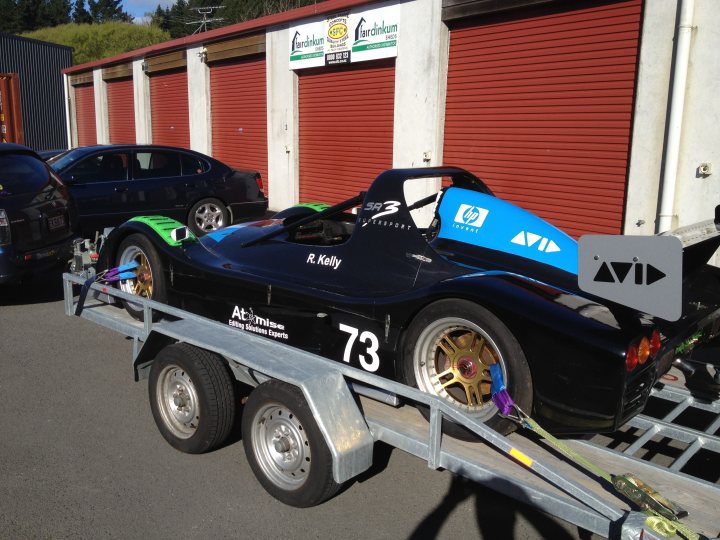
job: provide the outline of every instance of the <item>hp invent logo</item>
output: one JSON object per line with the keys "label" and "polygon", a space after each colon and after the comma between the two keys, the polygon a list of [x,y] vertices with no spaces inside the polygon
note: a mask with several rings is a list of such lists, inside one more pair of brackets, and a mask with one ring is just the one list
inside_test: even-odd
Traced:
{"label": "hp invent logo", "polygon": [[633,277],[635,285],[650,285],[664,278],[667,275],[650,264],[623,262],[603,262],[593,280],[594,282],[611,283],[624,283],[633,268],[634,268]]}
{"label": "hp invent logo", "polygon": [[549,253],[557,252],[561,251],[560,247],[553,241],[539,235],[530,232],[520,231],[510,242],[523,246],[532,247],[537,243],[537,249],[542,252]]}
{"label": "hp invent logo", "polygon": [[481,227],[483,224],[488,214],[488,210],[486,209],[471,205],[465,204],[461,204],[456,214],[454,221],[468,226],[477,227]]}

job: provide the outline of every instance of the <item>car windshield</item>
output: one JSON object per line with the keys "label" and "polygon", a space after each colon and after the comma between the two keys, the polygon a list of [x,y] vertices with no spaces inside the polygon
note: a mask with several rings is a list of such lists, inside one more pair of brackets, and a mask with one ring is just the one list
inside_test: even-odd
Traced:
{"label": "car windshield", "polygon": [[47,160],[47,164],[56,172],[62,171],[70,166],[80,159],[84,157],[85,154],[73,150],[69,150]]}
{"label": "car windshield", "polygon": [[0,194],[9,195],[23,193],[34,192],[45,186],[49,180],[49,173],[43,162],[32,156],[28,155],[2,155],[0,158]]}

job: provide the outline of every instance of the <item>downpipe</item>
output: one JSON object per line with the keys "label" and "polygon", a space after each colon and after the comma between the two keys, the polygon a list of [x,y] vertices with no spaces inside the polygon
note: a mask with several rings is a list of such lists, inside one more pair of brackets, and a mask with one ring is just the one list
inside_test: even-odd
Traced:
{"label": "downpipe", "polygon": [[684,108],[693,24],[694,8],[694,0],[678,0],[681,2],[680,17],[677,33],[677,44],[673,63],[674,71],[670,100],[670,108],[668,122],[668,133],[664,159],[665,166],[661,185],[660,206],[656,228],[657,233],[668,231],[673,227],[672,219],[674,215],[675,197],[682,130]]}

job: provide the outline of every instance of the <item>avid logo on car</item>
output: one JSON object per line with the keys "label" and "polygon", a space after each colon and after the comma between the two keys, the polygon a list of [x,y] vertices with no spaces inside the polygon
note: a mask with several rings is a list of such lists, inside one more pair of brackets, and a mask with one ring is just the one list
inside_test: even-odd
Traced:
{"label": "avid logo on car", "polygon": [[456,213],[454,220],[453,227],[461,230],[465,230],[471,232],[477,232],[478,229],[481,228],[489,212],[487,209],[472,205],[466,204],[460,204]]}
{"label": "avid logo on car", "polygon": [[236,305],[228,322],[229,325],[240,329],[276,339],[288,340],[289,336],[285,331],[285,326],[270,319],[256,315],[252,308],[247,309]]}

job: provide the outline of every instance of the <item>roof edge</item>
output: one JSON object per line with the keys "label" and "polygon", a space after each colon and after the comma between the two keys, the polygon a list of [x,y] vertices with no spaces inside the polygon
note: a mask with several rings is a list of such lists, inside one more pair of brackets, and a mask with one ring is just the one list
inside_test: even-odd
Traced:
{"label": "roof edge", "polygon": [[138,49],[110,57],[78,65],[63,69],[62,72],[69,75],[124,62],[140,59],[153,54],[184,48],[189,46],[221,40],[225,38],[238,35],[247,34],[273,26],[315,16],[351,8],[359,5],[375,3],[379,0],[327,0],[318,4],[310,5],[244,22],[238,23],[213,30],[176,39]]}

